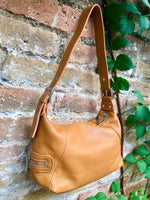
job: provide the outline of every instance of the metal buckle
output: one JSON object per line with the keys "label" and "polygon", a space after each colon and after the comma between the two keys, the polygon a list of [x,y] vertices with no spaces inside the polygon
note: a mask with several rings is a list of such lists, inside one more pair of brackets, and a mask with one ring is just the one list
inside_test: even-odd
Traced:
{"label": "metal buckle", "polygon": [[44,90],[47,91],[51,91],[49,97],[49,103],[51,100],[51,98],[55,90],[55,88],[52,88],[48,87]]}

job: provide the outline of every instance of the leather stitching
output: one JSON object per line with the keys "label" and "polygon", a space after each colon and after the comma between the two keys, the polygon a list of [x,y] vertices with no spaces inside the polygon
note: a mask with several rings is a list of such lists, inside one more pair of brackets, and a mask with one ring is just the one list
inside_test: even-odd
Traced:
{"label": "leather stitching", "polygon": [[[55,175],[56,175],[56,171],[58,168],[58,167],[62,160],[65,152],[66,150],[68,138],[68,134],[66,132],[65,137],[66,135],[65,140],[65,144],[63,152],[61,156],[55,169],[53,172],[53,173],[50,180],[49,186],[49,190],[51,190],[52,186],[52,181]],[[53,190],[52,189],[52,191],[53,191]]]}

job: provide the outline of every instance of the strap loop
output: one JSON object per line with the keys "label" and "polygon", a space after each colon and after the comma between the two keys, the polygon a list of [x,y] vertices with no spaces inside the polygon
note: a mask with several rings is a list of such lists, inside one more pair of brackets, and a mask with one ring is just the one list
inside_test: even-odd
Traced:
{"label": "strap loop", "polygon": [[51,98],[53,94],[56,89],[56,88],[47,87],[45,90],[46,91],[50,91],[50,93],[49,97],[48,102],[51,102]]}

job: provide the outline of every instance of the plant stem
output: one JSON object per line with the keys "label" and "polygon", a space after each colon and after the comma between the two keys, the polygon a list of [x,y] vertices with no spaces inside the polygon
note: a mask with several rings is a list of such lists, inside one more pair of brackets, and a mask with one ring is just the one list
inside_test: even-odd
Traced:
{"label": "plant stem", "polygon": [[[121,112],[121,106],[120,102],[119,93],[116,93],[116,97],[118,110],[118,116],[121,126],[121,154],[123,158],[123,147],[124,137],[124,133],[123,122]],[[124,180],[123,171],[123,167],[121,167],[120,170],[121,175],[120,180],[120,182],[121,194],[125,195],[124,194],[124,190],[123,186]],[[112,31],[109,30],[108,32],[109,38],[109,44],[113,43],[112,42]],[[111,48],[110,46],[110,52],[112,60],[115,61],[115,57],[112,49]],[[113,68],[113,73],[112,71],[114,79],[118,78],[117,77],[117,72],[115,68]],[[105,0],[105,6],[108,6],[109,4],[108,0]]]}
{"label": "plant stem", "polygon": [[[136,107],[132,107],[134,108],[131,108],[121,113],[123,115],[127,112],[131,111],[132,110],[136,109]],[[144,104],[144,106],[149,106],[150,104]]]}
{"label": "plant stem", "polygon": [[150,14],[146,14],[148,15],[142,15],[146,17],[150,16]]}
{"label": "plant stem", "polygon": [[145,188],[144,194],[148,193],[147,192],[147,190],[149,186],[149,181],[150,179],[147,179],[147,182]]}

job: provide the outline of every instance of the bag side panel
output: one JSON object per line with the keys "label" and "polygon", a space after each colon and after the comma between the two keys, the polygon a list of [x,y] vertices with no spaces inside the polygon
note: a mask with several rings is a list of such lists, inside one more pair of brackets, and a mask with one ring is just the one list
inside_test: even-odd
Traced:
{"label": "bag side panel", "polygon": [[[62,124],[61,126],[51,124],[45,115],[43,115],[40,120],[36,135],[34,139],[34,140],[30,157],[31,159],[29,165],[29,175],[30,177],[34,182],[39,184],[48,189],[49,189],[49,187],[50,181],[54,172],[57,167],[58,163],[59,163],[64,152],[64,151],[66,144],[66,133],[64,128]],[[45,162],[46,164],[42,164]]]}

